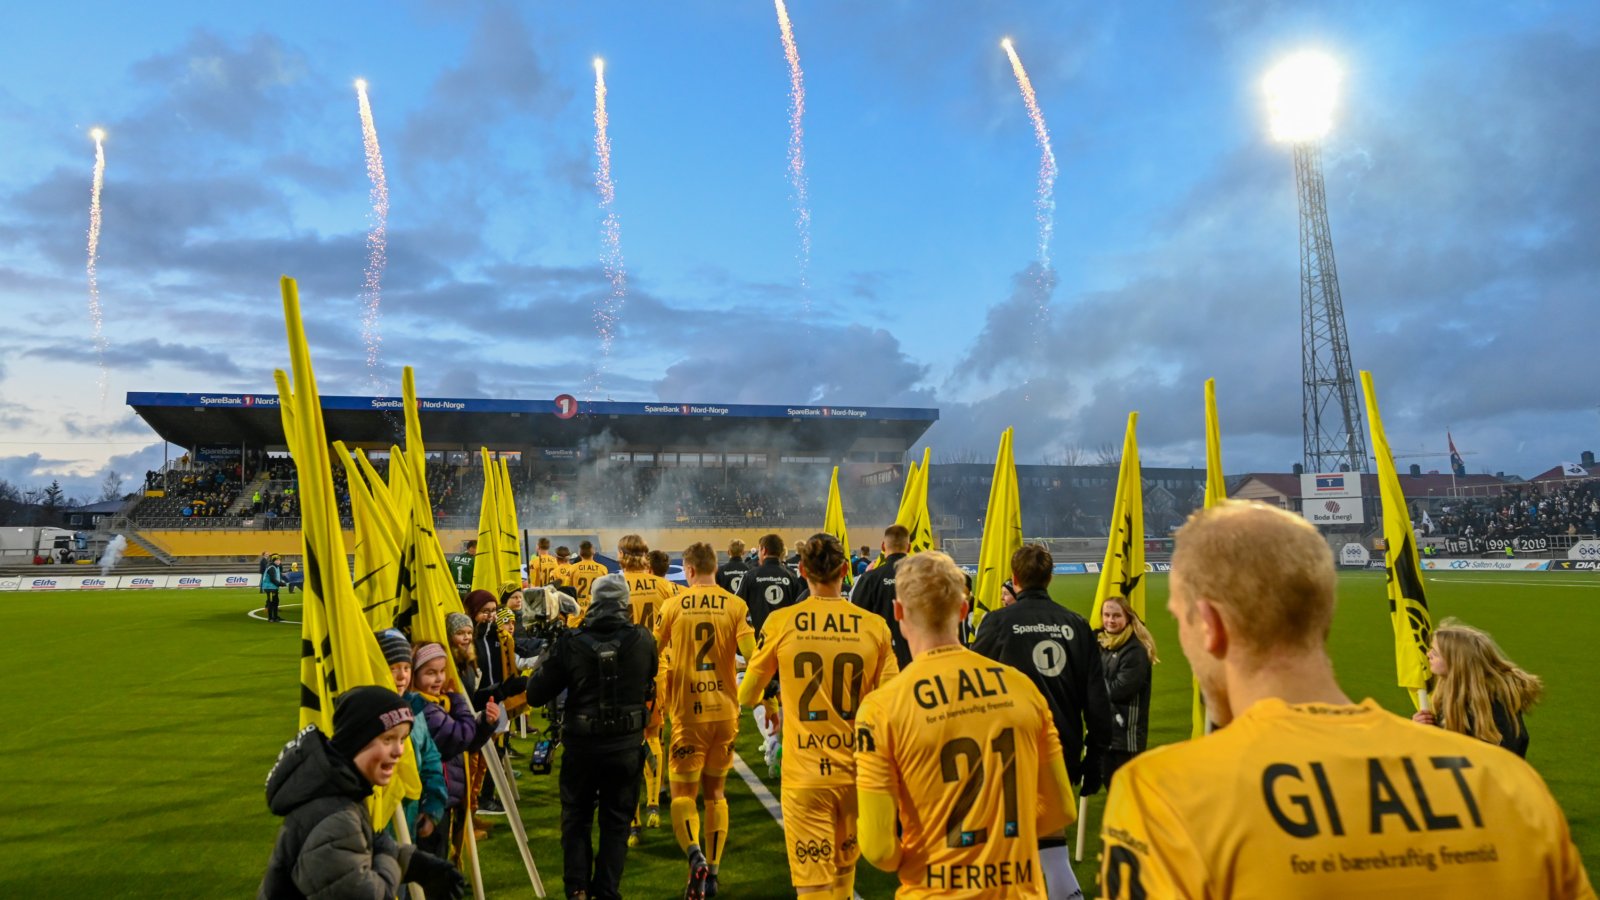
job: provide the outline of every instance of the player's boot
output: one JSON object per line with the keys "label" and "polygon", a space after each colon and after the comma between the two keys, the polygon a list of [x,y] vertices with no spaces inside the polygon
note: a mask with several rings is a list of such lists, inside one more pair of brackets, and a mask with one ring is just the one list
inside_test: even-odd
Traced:
{"label": "player's boot", "polygon": [[704,898],[712,898],[717,895],[719,888],[719,878],[718,873],[710,872],[707,877],[703,894]]}
{"label": "player's boot", "polygon": [[685,900],[703,900],[707,895],[706,890],[708,880],[710,876],[708,865],[704,854],[697,845],[691,845],[688,852],[689,874],[684,896]]}
{"label": "player's boot", "polygon": [[648,809],[645,821],[645,827],[652,828],[656,828],[660,827],[660,820],[659,807],[652,805]]}
{"label": "player's boot", "polygon": [[639,825],[630,825],[627,841],[627,846],[631,848],[636,848],[642,845],[642,831]]}

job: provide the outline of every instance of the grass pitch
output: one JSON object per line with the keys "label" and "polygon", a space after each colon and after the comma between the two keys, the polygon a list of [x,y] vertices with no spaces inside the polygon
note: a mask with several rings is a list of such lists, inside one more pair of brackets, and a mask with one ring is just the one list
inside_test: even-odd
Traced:
{"label": "grass pitch", "polygon": [[[14,804],[0,820],[0,844],[8,850],[0,872],[0,897],[216,897],[254,894],[279,823],[265,808],[263,783],[279,749],[296,731],[298,628],[270,625],[245,615],[260,603],[254,591],[173,591],[0,595],[0,632],[10,639],[6,660],[15,676],[0,744]],[[1438,574],[1428,580],[1434,617],[1456,616],[1490,631],[1513,658],[1545,679],[1548,698],[1529,718],[1530,757],[1563,805],[1592,876],[1600,859],[1600,773],[1590,763],[1589,742],[1600,738],[1600,709],[1589,690],[1593,635],[1600,634],[1600,578],[1588,574]],[[1410,712],[1409,700],[1393,684],[1393,656],[1381,572],[1343,575],[1331,646],[1342,684],[1353,697],[1373,696],[1392,710]],[[732,825],[722,881],[727,898],[791,897],[781,832],[752,792],[735,775],[728,780]],[[1165,609],[1166,578],[1150,580],[1150,623],[1160,649],[1152,703],[1151,744],[1185,739],[1189,728],[1190,676]],[[523,815],[549,896],[562,897],[556,778],[524,772],[518,781]],[[628,858],[624,892],[629,897],[666,898],[681,892],[684,865],[666,821]],[[532,896],[504,823],[482,846],[484,880],[490,897]],[[1057,600],[1086,613],[1094,580],[1063,576],[1054,585]],[[863,865],[856,886],[866,899],[891,896],[893,879]],[[753,725],[746,718],[739,744],[742,757],[764,778]],[[1078,875],[1093,895],[1095,841]],[[1091,835],[1098,822],[1102,794],[1090,800]],[[513,741],[526,754],[532,742]]]}

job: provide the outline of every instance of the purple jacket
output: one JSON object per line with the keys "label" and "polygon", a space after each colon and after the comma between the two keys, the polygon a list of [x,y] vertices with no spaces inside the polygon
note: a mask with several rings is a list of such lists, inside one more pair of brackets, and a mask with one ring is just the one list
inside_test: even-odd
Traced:
{"label": "purple jacket", "polygon": [[457,693],[448,694],[451,708],[448,712],[441,706],[430,702],[419,693],[411,692],[406,695],[415,715],[425,721],[437,747],[443,764],[449,806],[453,808],[461,805],[465,795],[466,773],[466,753],[478,750],[486,744],[493,735],[493,730],[470,712],[467,698]]}

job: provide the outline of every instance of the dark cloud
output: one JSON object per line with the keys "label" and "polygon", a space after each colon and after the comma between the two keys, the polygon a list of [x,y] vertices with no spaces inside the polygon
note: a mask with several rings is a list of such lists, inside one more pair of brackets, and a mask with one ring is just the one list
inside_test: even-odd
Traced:
{"label": "dark cloud", "polygon": [[[224,349],[215,350],[151,338],[139,340],[110,342],[101,358],[109,369],[146,370],[157,364],[165,364],[211,375],[235,377],[242,373],[232,354]],[[80,357],[90,361],[96,357],[91,348],[79,343],[58,343],[52,345],[36,346],[24,351],[23,355],[36,358],[54,359]]]}

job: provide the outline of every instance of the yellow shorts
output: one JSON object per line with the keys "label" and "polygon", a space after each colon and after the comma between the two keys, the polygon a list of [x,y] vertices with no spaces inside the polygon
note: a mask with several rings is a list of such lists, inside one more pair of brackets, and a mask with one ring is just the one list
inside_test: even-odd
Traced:
{"label": "yellow shorts", "polygon": [[784,788],[781,792],[781,806],[792,885],[796,888],[831,886],[843,875],[853,870],[859,855],[856,832],[858,813],[855,786],[815,788]]}
{"label": "yellow shorts", "polygon": [[723,721],[688,725],[673,720],[669,764],[669,779],[675,782],[696,782],[705,774],[724,777],[732,767],[734,744],[738,731],[738,718]]}

